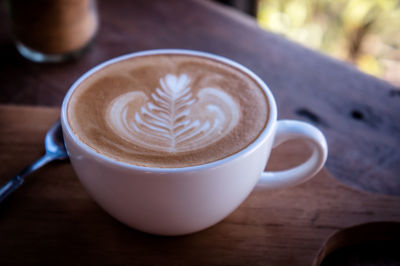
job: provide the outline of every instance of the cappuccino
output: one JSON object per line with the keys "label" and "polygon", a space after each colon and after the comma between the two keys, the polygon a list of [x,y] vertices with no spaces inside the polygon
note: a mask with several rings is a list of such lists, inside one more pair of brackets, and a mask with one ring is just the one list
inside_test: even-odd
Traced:
{"label": "cappuccino", "polygon": [[178,168],[205,164],[225,158],[242,150],[248,146],[260,135],[268,122],[269,112],[268,99],[262,87],[249,75],[243,71],[224,62],[204,56],[176,53],[160,53],[130,57],[105,65],[79,83],[73,91],[67,106],[67,118],[73,132],[85,144],[97,152],[115,160],[134,165],[159,168]]}

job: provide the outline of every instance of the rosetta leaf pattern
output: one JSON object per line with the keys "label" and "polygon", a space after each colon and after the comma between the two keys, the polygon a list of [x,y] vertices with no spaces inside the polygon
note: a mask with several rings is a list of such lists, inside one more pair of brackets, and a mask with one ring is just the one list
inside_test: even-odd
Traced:
{"label": "rosetta leaf pattern", "polygon": [[184,133],[195,128],[199,121],[190,121],[189,117],[190,111],[189,106],[195,102],[189,86],[189,79],[187,75],[183,74],[178,77],[169,74],[164,78],[160,79],[161,88],[157,88],[155,93],[151,95],[152,101],[147,103],[135,116],[136,123],[138,124],[152,134],[161,137],[166,137],[168,142],[170,143],[170,149],[172,152]]}
{"label": "rosetta leaf pattern", "polygon": [[[160,85],[148,98],[143,92],[133,91],[122,95],[113,100],[108,110],[108,123],[115,133],[127,141],[148,149],[169,152],[182,152],[207,146],[228,134],[237,123],[239,118],[238,107],[231,97],[221,90],[214,88],[203,88],[199,90],[195,97],[190,86],[190,78],[185,73],[178,76],[169,74],[160,79]],[[146,102],[138,107],[138,102]],[[194,111],[196,106],[199,111]]]}

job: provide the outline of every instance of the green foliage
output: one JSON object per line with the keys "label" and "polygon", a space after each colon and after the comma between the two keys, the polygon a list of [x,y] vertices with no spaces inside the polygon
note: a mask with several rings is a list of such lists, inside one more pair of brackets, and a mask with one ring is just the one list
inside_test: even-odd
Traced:
{"label": "green foliage", "polygon": [[274,32],[282,34],[309,47],[320,50],[333,56],[353,63],[366,72],[385,79],[400,86],[400,0],[338,0],[334,1],[328,0],[259,0],[259,6],[257,16],[260,26]]}

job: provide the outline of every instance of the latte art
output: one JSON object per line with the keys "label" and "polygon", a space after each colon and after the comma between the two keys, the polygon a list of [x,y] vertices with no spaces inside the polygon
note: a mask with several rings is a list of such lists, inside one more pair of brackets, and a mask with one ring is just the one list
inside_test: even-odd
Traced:
{"label": "latte art", "polygon": [[74,134],[92,150],[112,159],[135,165],[162,168],[172,168],[199,165],[223,159],[244,149],[256,140],[268,122],[269,107],[267,98],[263,90],[253,78],[240,69],[220,61],[201,56],[182,54],[154,54],[134,57],[116,61],[100,68],[80,81],[70,97],[67,108],[68,121]]}
{"label": "latte art", "polygon": [[183,152],[202,148],[216,142],[225,136],[237,125],[240,115],[240,109],[231,96],[219,89],[209,87],[199,89],[197,95],[193,95],[190,85],[190,79],[185,73],[178,76],[167,74],[160,82],[161,87],[156,89],[149,98],[146,94],[140,91],[128,92],[119,96],[112,101],[107,111],[106,121],[115,133],[127,141],[149,149],[170,152]]}

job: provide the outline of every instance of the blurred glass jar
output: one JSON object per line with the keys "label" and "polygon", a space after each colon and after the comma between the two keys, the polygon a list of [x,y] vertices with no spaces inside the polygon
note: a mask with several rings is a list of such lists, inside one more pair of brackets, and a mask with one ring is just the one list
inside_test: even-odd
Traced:
{"label": "blurred glass jar", "polygon": [[97,31],[99,22],[98,19],[96,0],[7,0],[10,22],[18,51],[25,57],[36,62],[61,62],[78,56],[85,51],[93,39]]}

